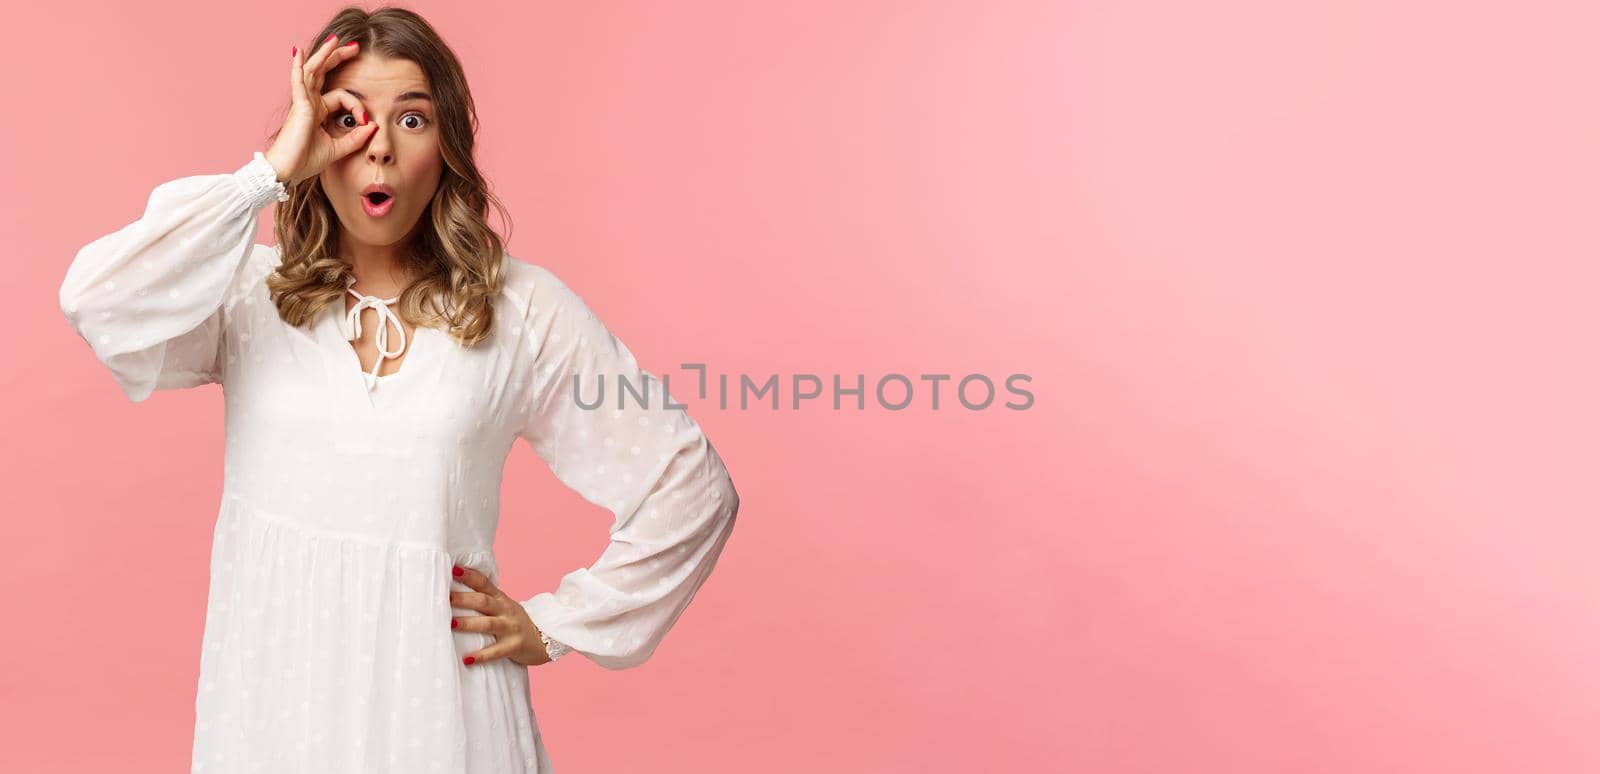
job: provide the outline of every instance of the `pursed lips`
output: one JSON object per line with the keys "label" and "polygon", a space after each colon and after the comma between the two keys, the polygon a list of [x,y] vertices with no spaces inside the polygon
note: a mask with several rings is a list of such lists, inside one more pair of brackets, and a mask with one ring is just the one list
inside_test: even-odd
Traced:
{"label": "pursed lips", "polygon": [[389,199],[394,197],[394,192],[387,184],[380,182],[373,182],[363,188],[361,195],[366,198],[374,204],[380,204]]}

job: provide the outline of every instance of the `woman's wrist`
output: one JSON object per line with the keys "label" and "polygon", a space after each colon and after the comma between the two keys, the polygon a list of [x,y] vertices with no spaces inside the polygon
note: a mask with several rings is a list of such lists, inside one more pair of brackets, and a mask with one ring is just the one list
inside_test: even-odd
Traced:
{"label": "woman's wrist", "polygon": [[291,182],[289,179],[289,173],[281,162],[275,160],[270,150],[262,154],[268,164],[274,171],[277,182],[287,185]]}
{"label": "woman's wrist", "polygon": [[545,633],[536,626],[538,637],[546,658],[550,661],[554,661],[566,652],[566,648],[558,642],[550,639]]}
{"label": "woman's wrist", "polygon": [[233,179],[238,185],[245,199],[252,206],[258,209],[265,207],[274,199],[280,202],[289,200],[289,196],[284,185],[275,178],[275,170],[260,151],[256,151],[249,161],[233,173]]}

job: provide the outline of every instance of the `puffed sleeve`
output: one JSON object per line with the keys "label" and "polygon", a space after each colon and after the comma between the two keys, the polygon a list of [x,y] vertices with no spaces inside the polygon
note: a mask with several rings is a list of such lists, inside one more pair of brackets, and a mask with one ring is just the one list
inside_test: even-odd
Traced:
{"label": "puffed sleeve", "polygon": [[141,402],[157,389],[174,389],[221,381],[220,357],[224,308],[237,293],[236,283],[248,273],[243,270],[255,253],[259,211],[272,201],[288,198],[283,186],[264,156],[258,151],[248,163],[231,173],[188,176],[162,183],[151,192],[141,218],[82,247],[68,267],[59,292],[60,308],[71,325],[109,369],[130,401]]}
{"label": "puffed sleeve", "polygon": [[[545,640],[552,659],[575,650],[608,670],[635,667],[649,658],[712,571],[734,525],[740,500],[723,462],[697,423],[680,407],[670,409],[661,379],[640,367],[627,347],[600,322],[581,298],[552,273],[538,265],[522,331],[537,354],[526,361],[531,396],[520,433],[561,482],[614,515],[608,543],[592,565],[565,574],[554,591],[541,593],[522,603]],[[573,394],[575,379],[582,383],[577,398]]]}

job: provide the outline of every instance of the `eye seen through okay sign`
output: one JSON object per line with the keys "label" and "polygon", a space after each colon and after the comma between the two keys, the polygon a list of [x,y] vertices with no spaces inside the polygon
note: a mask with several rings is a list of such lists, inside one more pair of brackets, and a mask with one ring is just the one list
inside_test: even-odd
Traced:
{"label": "eye seen through okay sign", "polygon": [[496,638],[493,643],[464,657],[463,661],[466,666],[505,657],[522,666],[536,666],[550,661],[538,629],[520,603],[503,592],[478,570],[456,566],[452,568],[454,579],[475,590],[470,592],[449,592],[451,606],[480,611],[482,616],[452,617],[451,628],[459,632],[478,632],[492,635]]}

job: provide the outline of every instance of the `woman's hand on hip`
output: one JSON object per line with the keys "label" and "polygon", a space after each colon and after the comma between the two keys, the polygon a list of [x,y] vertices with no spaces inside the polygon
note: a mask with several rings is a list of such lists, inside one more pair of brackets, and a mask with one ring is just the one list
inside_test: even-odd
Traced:
{"label": "woman's hand on hip", "polygon": [[471,592],[450,592],[450,605],[480,611],[484,616],[452,617],[453,630],[487,633],[495,636],[495,642],[468,655],[464,660],[468,665],[505,657],[522,666],[534,666],[552,661],[545,649],[539,631],[521,604],[507,595],[480,572],[471,568],[454,567],[455,579],[475,590]]}

